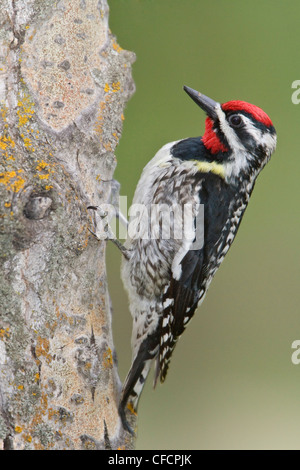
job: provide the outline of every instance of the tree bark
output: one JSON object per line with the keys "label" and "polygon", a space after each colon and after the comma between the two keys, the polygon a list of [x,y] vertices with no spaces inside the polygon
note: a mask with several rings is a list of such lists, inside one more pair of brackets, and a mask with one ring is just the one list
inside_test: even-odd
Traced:
{"label": "tree bark", "polygon": [[122,430],[117,409],[120,387],[111,327],[111,312],[105,270],[105,242],[99,243],[87,229],[93,225],[86,206],[109,202],[112,187],[111,183],[116,162],[114,151],[121,134],[124,106],[135,89],[130,70],[135,54],[121,49],[108,27],[108,6],[106,0],[2,0],[0,18],[0,233],[0,448],[9,449],[86,449],[131,448],[133,444],[129,435]]}

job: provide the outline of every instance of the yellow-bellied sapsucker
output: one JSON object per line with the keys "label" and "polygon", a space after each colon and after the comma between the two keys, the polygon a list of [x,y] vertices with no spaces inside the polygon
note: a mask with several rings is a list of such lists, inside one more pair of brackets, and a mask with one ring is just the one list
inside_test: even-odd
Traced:
{"label": "yellow-bellied sapsucker", "polygon": [[[133,319],[132,346],[132,364],[124,383],[119,410],[125,429],[132,431],[126,420],[125,412],[129,402],[136,410],[139,397],[153,360],[156,360],[155,383],[158,377],[162,383],[166,376],[171,355],[178,339],[201,302],[215,273],[232,243],[238,229],[258,175],[268,161],[276,146],[276,132],[268,115],[258,107],[243,101],[231,101],[221,104],[188,87],[184,87],[185,92],[207,113],[204,137],[190,138],[166,144],[145,167],[135,192],[133,203],[146,208],[148,217],[139,217],[139,236],[131,236],[126,240],[127,256],[123,257],[122,278],[129,295],[130,308]],[[181,224],[182,218],[177,215],[167,216],[167,209],[186,206],[192,219],[195,223],[200,205],[204,208],[202,245],[195,246],[197,223],[180,237],[173,236],[177,224]],[[154,218],[148,215],[155,205],[164,207]],[[170,237],[163,237],[163,223],[170,227]]]}

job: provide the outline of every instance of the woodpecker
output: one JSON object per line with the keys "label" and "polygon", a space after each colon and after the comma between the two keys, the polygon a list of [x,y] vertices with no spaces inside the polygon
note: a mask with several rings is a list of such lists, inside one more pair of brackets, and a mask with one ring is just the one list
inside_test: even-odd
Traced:
{"label": "woodpecker", "polygon": [[[123,386],[119,409],[124,428],[132,432],[126,418],[126,407],[137,410],[137,404],[152,363],[155,359],[155,381],[164,382],[175,345],[197,308],[203,300],[212,279],[234,240],[258,175],[269,160],[276,147],[276,132],[271,120],[261,108],[246,102],[236,100],[221,104],[185,85],[184,90],[206,114],[204,137],[189,138],[169,143],[161,148],[144,169],[134,195],[133,204],[145,208],[147,215],[155,205],[163,205],[164,209],[157,217],[142,217],[138,218],[139,236],[130,235],[124,244],[128,254],[122,258],[122,279],[129,296],[130,309],[133,319],[132,342],[132,364]],[[189,206],[189,213],[194,223],[192,232],[179,237],[172,236],[181,217],[166,217],[166,208]],[[195,245],[197,215],[202,204],[204,209],[203,230],[203,241],[200,247]],[[162,237],[162,224],[165,220],[170,226],[171,237]]]}

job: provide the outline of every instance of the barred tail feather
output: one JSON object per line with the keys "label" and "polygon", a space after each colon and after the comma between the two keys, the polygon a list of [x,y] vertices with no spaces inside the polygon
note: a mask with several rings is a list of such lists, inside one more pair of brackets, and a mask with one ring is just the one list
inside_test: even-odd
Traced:
{"label": "barred tail feather", "polygon": [[134,434],[126,418],[126,410],[129,404],[131,404],[135,413],[137,410],[138,402],[141,394],[153,360],[156,356],[158,351],[158,346],[154,345],[157,340],[156,335],[152,335],[145,339],[141,345],[138,352],[133,361],[130,369],[123,386],[119,409],[119,414],[124,428],[132,434]]}
{"label": "barred tail feather", "polygon": [[170,336],[167,338],[163,336],[161,338],[160,348],[160,352],[158,362],[158,368],[157,377],[159,374],[160,382],[162,383],[164,382],[168,371],[170,360],[178,338],[173,338],[172,334],[170,332]]}

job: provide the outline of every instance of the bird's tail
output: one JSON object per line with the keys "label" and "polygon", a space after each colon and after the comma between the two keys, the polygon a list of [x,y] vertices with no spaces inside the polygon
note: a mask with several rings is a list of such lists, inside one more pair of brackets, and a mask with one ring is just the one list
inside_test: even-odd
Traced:
{"label": "bird's tail", "polygon": [[126,415],[126,410],[130,409],[132,413],[136,413],[139,399],[142,391],[152,363],[152,360],[157,356],[158,350],[158,340],[156,334],[153,334],[148,337],[142,342],[138,351],[133,361],[130,369],[123,385],[122,393],[119,408],[119,414],[124,428],[132,434],[134,434],[132,429],[127,420]]}

